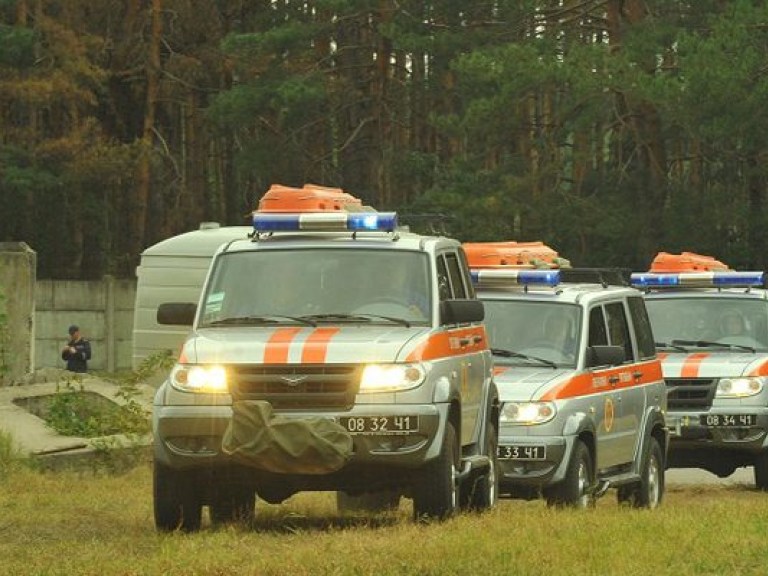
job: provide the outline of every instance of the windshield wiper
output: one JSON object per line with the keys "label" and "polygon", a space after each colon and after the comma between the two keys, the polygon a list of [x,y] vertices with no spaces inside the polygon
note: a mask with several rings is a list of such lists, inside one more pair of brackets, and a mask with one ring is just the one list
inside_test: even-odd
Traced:
{"label": "windshield wiper", "polygon": [[524,354],[506,349],[492,348],[491,351],[492,355],[508,358],[516,358],[534,362],[540,363],[553,368],[559,367],[556,363],[549,360],[534,356]]}
{"label": "windshield wiper", "polygon": [[744,345],[702,340],[683,340],[673,339],[671,345],[703,347],[716,347],[749,351],[754,353],[756,351],[754,347]]}
{"label": "windshield wiper", "polygon": [[676,340],[671,343],[661,342],[654,342],[656,349],[672,349],[677,350],[683,352],[688,352],[686,347],[678,343],[681,342]]}
{"label": "windshield wiper", "polygon": [[281,315],[251,315],[245,316],[230,317],[209,322],[204,326],[239,325],[250,325],[275,324],[287,321],[303,324],[315,327],[317,323],[305,317],[297,317]]}
{"label": "windshield wiper", "polygon": [[336,321],[347,322],[370,322],[377,319],[399,324],[407,327],[411,327],[411,322],[405,319],[395,317],[371,314],[359,314],[337,313],[327,313],[325,314],[317,314],[301,316],[301,319],[323,322],[332,322]]}

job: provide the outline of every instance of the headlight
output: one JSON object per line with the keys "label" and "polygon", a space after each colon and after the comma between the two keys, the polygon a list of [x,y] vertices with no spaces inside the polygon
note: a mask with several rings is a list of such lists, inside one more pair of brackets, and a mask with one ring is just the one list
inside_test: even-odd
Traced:
{"label": "headlight", "polygon": [[553,402],[508,402],[503,404],[500,416],[500,422],[504,423],[522,425],[533,425],[545,423],[553,419],[556,414],[556,408]]}
{"label": "headlight", "polygon": [[216,365],[198,365],[176,364],[172,370],[170,376],[170,381],[173,387],[186,392],[217,393],[228,393],[227,375],[224,367]]}
{"label": "headlight", "polygon": [[746,377],[748,378],[724,378],[719,380],[716,392],[716,398],[735,398],[752,396],[760,393],[763,389],[763,378]]}
{"label": "headlight", "polygon": [[420,364],[374,364],[365,366],[360,383],[360,393],[397,392],[412,389],[422,384],[426,376],[426,369]]}

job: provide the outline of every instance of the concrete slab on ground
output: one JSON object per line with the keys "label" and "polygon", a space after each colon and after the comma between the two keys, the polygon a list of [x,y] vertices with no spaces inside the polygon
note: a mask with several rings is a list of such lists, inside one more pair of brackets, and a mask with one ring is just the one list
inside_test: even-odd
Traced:
{"label": "concrete slab on ground", "polygon": [[[102,380],[92,375],[76,375],[63,371],[59,377],[49,375],[46,382],[36,382],[14,386],[0,387],[0,430],[9,434],[22,453],[31,456],[59,455],[68,453],[73,455],[91,451],[95,439],[61,435],[47,425],[45,421],[18,404],[17,400],[55,394],[59,390],[65,390],[68,382],[75,389],[96,393],[118,404],[124,404],[127,400],[117,395],[121,388],[118,384]],[[150,414],[155,390],[152,386],[137,385],[137,396],[130,398],[138,403]]]}

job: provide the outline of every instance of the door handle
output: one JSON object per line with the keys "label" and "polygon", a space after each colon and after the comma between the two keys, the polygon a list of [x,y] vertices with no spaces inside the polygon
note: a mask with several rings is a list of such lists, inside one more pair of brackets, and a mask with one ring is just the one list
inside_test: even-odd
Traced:
{"label": "door handle", "polygon": [[643,374],[641,371],[636,371],[632,374],[635,379],[638,380],[641,378],[642,378]]}
{"label": "door handle", "polygon": [[613,386],[615,386],[619,381],[619,377],[617,376],[611,376],[608,378],[608,382]]}

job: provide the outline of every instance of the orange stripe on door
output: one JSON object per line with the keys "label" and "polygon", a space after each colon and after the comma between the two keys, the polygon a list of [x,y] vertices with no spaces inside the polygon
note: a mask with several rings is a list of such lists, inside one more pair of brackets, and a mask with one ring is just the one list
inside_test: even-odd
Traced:
{"label": "orange stripe on door", "polygon": [[[629,387],[655,383],[662,381],[661,363],[657,360],[641,363],[643,364],[624,365],[592,372],[584,372],[576,375],[554,388],[546,392],[539,400],[546,401],[584,396],[601,392],[618,390]],[[639,377],[635,378],[635,373],[639,373]]]}
{"label": "orange stripe on door", "polygon": [[482,351],[488,348],[487,338],[484,326],[477,326],[450,330],[432,334],[409,354],[406,360],[410,362],[438,359]]}
{"label": "orange stripe on door", "polygon": [[318,328],[311,333],[304,345],[301,359],[303,363],[324,363],[326,358],[329,343],[332,338],[339,330],[339,328]]}
{"label": "orange stripe on door", "polygon": [[711,355],[708,353],[696,353],[690,355],[683,364],[681,371],[681,377],[686,378],[694,378],[698,377],[700,365],[704,359],[705,359]]}
{"label": "orange stripe on door", "polygon": [[292,341],[301,330],[298,326],[294,328],[285,328],[277,329],[272,335],[267,342],[264,354],[264,363],[269,364],[282,364],[287,363],[289,349]]}

